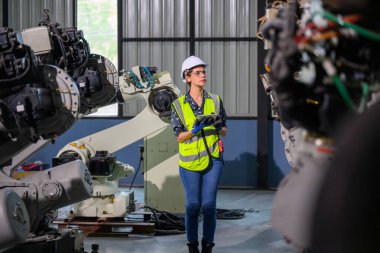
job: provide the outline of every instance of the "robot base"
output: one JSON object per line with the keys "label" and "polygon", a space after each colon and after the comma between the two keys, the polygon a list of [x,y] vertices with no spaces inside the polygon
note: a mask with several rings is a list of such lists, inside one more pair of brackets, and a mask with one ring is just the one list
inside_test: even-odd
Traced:
{"label": "robot base", "polygon": [[97,197],[93,197],[84,201],[77,203],[72,206],[71,215],[78,217],[125,217],[128,212],[134,211],[134,191],[128,192],[123,192],[118,195],[113,195]]}
{"label": "robot base", "polygon": [[46,235],[34,238],[27,239],[25,243],[18,244],[12,247],[0,251],[2,253],[28,253],[33,252],[56,253],[84,253],[83,242],[83,234],[81,230],[75,229],[63,229],[51,235]]}

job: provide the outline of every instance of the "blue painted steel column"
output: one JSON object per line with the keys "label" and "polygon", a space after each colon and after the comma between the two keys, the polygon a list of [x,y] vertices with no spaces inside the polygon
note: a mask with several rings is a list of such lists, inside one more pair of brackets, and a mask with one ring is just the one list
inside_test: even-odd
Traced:
{"label": "blue painted steel column", "polygon": [[[259,41],[257,47],[257,67],[257,90],[258,98],[257,102],[258,107],[257,128],[257,181],[258,188],[265,189],[268,187],[268,121],[270,113],[270,106],[269,99],[265,91],[261,81],[260,74],[265,73],[264,62],[265,54],[264,45],[264,41]],[[265,16],[265,1],[257,0],[257,17]]]}

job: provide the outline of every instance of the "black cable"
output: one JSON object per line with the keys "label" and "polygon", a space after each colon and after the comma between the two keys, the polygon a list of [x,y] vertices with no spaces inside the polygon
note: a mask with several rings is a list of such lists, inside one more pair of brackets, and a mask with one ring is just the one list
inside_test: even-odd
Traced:
{"label": "black cable", "polygon": [[156,228],[159,227],[160,227],[160,223],[157,215],[156,210],[148,206],[144,206],[144,208],[146,208],[152,211],[153,217],[154,215],[155,220],[154,220]]}
{"label": "black cable", "polygon": [[248,212],[259,212],[259,211],[252,208],[248,209],[221,209],[217,208],[217,219],[240,219],[245,217],[245,213]]}
{"label": "black cable", "polygon": [[40,222],[38,226],[38,231],[41,233],[43,233],[49,230],[50,229],[49,226],[58,216],[58,209],[53,209],[55,210],[51,210],[45,213],[43,218]]}
{"label": "black cable", "polygon": [[132,187],[138,172],[141,166],[143,159],[144,146],[140,145],[138,146],[140,150],[140,158],[138,168],[135,173],[129,189],[130,192]]}
{"label": "black cable", "polygon": [[175,221],[175,219],[180,220],[178,217],[170,213],[165,211],[161,211],[160,214],[162,214],[164,219],[166,218],[168,221],[176,225],[177,226],[182,226],[182,224],[181,224],[177,221]]}
{"label": "black cable", "polygon": [[150,222],[154,221],[155,225],[155,230],[156,234],[164,235],[175,234],[181,234],[185,233],[185,223],[184,218],[176,216],[170,213],[165,211],[161,211],[151,207],[144,205],[146,206],[143,207],[148,209],[152,212],[153,216]]}

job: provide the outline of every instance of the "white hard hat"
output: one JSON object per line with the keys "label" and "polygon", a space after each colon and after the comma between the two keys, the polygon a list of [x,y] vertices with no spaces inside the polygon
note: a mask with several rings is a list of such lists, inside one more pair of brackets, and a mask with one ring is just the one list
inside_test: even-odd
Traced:
{"label": "white hard hat", "polygon": [[186,71],[191,69],[197,66],[205,66],[205,68],[208,64],[203,61],[203,60],[198,57],[194,56],[191,56],[184,60],[184,61],[182,64],[181,75],[184,82],[186,82],[185,77],[185,73]]}

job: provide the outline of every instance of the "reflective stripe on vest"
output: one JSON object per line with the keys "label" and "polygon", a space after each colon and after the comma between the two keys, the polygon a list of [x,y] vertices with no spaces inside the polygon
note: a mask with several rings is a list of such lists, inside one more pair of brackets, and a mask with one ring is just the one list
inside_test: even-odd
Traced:
{"label": "reflective stripe on vest", "polygon": [[[194,171],[201,171],[207,168],[209,164],[209,158],[205,144],[200,132],[199,132],[183,143],[179,143],[179,165],[183,168]],[[192,130],[193,125],[196,118],[189,104],[184,102],[186,96],[183,96],[174,101],[172,105],[176,111],[181,121],[188,131]],[[219,156],[218,136],[214,126],[212,125],[203,128],[207,145],[210,152],[213,157],[218,158]],[[213,99],[205,98],[204,107],[204,114],[219,114],[220,108],[220,101],[218,95],[210,94]]]}

